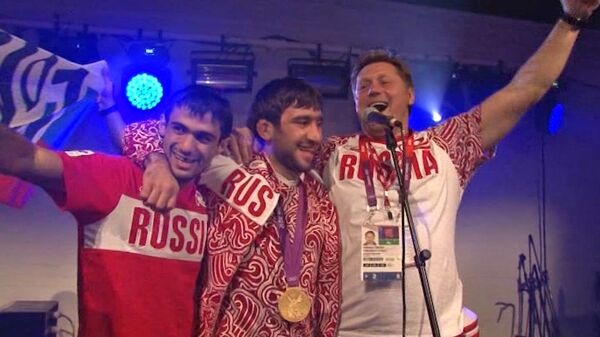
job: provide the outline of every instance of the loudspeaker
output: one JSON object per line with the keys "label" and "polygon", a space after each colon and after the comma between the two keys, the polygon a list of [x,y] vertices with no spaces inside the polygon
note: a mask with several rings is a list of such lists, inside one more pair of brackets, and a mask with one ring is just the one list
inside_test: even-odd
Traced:
{"label": "loudspeaker", "polygon": [[0,337],[57,337],[57,331],[58,301],[16,301],[10,306],[0,312]]}

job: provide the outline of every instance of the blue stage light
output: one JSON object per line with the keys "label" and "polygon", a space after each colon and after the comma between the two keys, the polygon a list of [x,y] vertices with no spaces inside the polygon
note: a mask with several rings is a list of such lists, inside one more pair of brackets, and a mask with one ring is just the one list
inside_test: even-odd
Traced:
{"label": "blue stage light", "polygon": [[157,77],[146,73],[139,73],[130,78],[126,86],[126,96],[130,103],[136,108],[142,110],[148,110],[157,106],[163,98],[164,92],[163,86]]}
{"label": "blue stage light", "polygon": [[548,122],[548,131],[551,135],[555,135],[558,131],[561,126],[563,118],[564,110],[564,105],[557,103],[554,107],[550,113],[550,114]]}
{"label": "blue stage light", "polygon": [[169,96],[171,83],[171,72],[168,66],[169,57],[167,47],[161,43],[145,42],[132,43],[127,50],[128,55],[131,63],[123,68],[121,79],[121,98],[128,103],[129,112],[133,113],[140,112],[144,112],[144,115],[160,112],[165,102],[165,98]]}
{"label": "blue stage light", "polygon": [[442,118],[441,114],[437,110],[433,110],[431,116],[432,114],[432,120],[437,123],[438,122],[440,122]]}

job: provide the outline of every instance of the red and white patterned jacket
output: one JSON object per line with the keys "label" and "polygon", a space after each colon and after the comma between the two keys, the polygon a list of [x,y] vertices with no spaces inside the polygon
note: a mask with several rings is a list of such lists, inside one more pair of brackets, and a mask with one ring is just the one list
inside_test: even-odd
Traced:
{"label": "red and white patterned jacket", "polygon": [[[217,192],[207,196],[207,207],[209,211],[209,226],[206,256],[201,276],[200,327],[200,336],[335,336],[339,320],[341,283],[340,260],[341,251],[337,215],[327,192],[318,180],[308,174],[302,179],[308,196],[307,219],[300,277],[300,285],[312,300],[311,312],[306,319],[297,323],[288,323],[279,315],[277,301],[287,286],[279,233],[274,208],[278,200],[282,204],[289,235],[294,240],[294,225],[297,217],[298,195],[296,187],[283,184],[270,174],[267,161],[262,156],[258,156],[248,165],[237,169],[228,175],[239,178],[224,178],[221,188],[211,188]],[[245,214],[244,205],[251,204],[254,199],[256,209],[270,214],[262,224]],[[260,205],[261,200],[272,201],[265,208]],[[255,212],[255,219],[260,218],[262,214]]]}

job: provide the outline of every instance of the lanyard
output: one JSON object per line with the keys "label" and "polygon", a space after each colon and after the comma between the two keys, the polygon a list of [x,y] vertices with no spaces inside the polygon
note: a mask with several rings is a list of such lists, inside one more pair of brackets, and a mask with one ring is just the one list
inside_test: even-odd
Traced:
{"label": "lanyard", "polygon": [[281,243],[281,249],[283,253],[284,263],[284,267],[286,274],[287,283],[289,287],[296,287],[299,283],[299,278],[302,262],[302,255],[304,244],[304,235],[306,223],[307,202],[306,193],[302,181],[300,181],[297,186],[298,190],[298,205],[296,221],[296,225],[294,233],[294,239],[292,243],[288,243],[288,231],[285,224],[283,207],[281,201],[277,207],[278,227]]}
{"label": "lanyard", "polygon": [[[373,171],[377,172],[377,178],[381,184],[384,190],[384,206],[388,211],[388,218],[392,220],[392,215],[390,211],[390,202],[388,196],[388,190],[396,179],[395,171],[393,167],[382,162],[375,149],[367,137],[363,135],[359,135],[360,167],[363,174],[363,180],[365,184],[365,189],[367,197],[367,211],[372,212],[378,209],[377,200],[375,193],[373,181]],[[406,159],[410,163],[414,154],[414,139],[412,131],[405,139],[406,153]],[[405,172],[405,185],[408,189],[408,183],[410,180],[410,165],[402,165],[409,172]]]}
{"label": "lanyard", "polygon": [[[373,211],[377,209],[377,200],[375,194],[373,181],[372,176],[373,169],[376,161],[378,161],[376,153],[368,150],[367,144],[371,145],[367,140],[365,136],[361,135],[359,139],[360,161],[360,168],[363,174],[363,180],[365,184],[365,188],[367,197],[367,211]],[[373,161],[370,155],[375,157]]]}

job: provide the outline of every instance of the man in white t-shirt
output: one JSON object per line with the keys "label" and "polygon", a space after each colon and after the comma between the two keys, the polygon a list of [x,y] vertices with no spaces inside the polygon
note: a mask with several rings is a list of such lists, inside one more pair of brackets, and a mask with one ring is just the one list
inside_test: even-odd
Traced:
{"label": "man in white t-shirt", "polygon": [[[381,113],[402,123],[404,140],[398,127],[393,128],[399,148],[397,155],[402,161],[403,146],[409,168],[405,183],[409,190],[408,198],[421,248],[431,251],[431,257],[426,263],[434,305],[442,336],[460,336],[467,324],[463,315],[462,286],[457,269],[455,254],[455,229],[457,212],[465,186],[477,167],[492,155],[494,147],[515,125],[524,113],[543,96],[562,71],[579,32],[576,18],[588,18],[597,7],[600,1],[563,0],[565,15],[558,21],[542,46],[520,69],[509,84],[469,111],[422,132],[412,132],[407,128],[409,111],[415,97],[410,72],[397,58],[382,50],[369,51],[359,59],[352,72],[352,85],[357,112],[363,133],[347,137],[332,137],[326,143],[317,167],[322,173],[339,213],[343,252],[342,313],[339,337],[377,336],[396,337],[402,335],[402,301],[400,275],[397,267],[401,255],[394,241],[394,229],[400,226],[398,187],[384,142],[386,126],[368,122],[366,114],[373,107],[383,109]],[[418,273],[414,263],[410,232],[406,235],[406,336],[432,336]],[[379,232],[379,246],[382,246],[382,234],[386,234],[388,246],[377,250],[359,245],[366,229]],[[380,259],[391,261],[381,268]]]}

